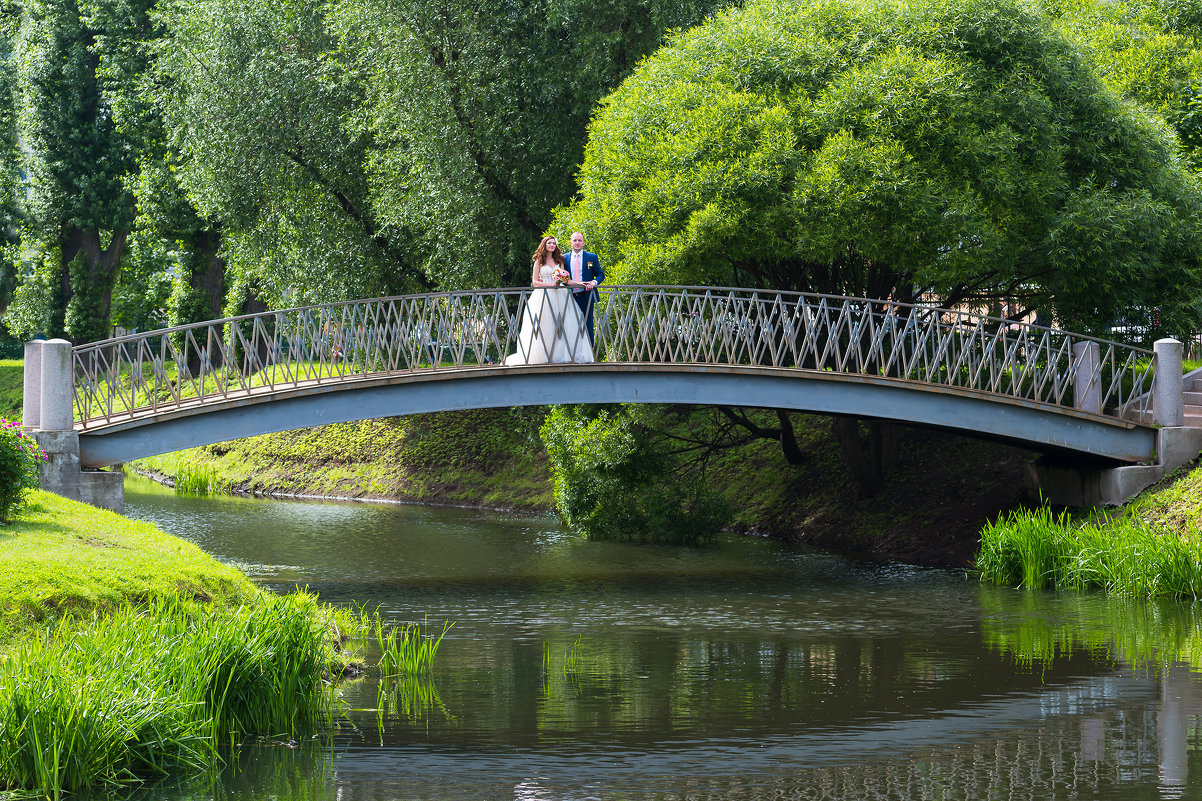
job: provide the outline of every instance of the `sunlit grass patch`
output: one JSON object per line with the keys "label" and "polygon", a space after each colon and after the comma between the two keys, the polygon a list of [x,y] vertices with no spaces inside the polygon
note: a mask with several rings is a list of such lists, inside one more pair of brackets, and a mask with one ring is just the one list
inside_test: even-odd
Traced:
{"label": "sunlit grass patch", "polygon": [[985,526],[976,564],[981,579],[1008,586],[1083,590],[1100,589],[1112,594],[1139,597],[1202,597],[1202,542],[1189,531],[1174,530],[1129,512],[1110,518],[1098,516],[1075,518],[1067,511],[1055,516],[1046,506],[1031,510],[1017,510]]}
{"label": "sunlit grass patch", "polygon": [[210,464],[198,464],[193,462],[180,465],[175,477],[175,489],[178,493],[204,496],[213,493],[228,491],[228,484],[223,482],[216,468]]}
{"label": "sunlit grass patch", "polygon": [[219,563],[195,545],[169,535],[149,523],[136,521],[43,491],[33,491],[29,504],[10,526],[0,527],[0,576],[5,576],[0,592],[0,645],[26,637],[66,615],[90,614],[93,609],[116,608],[126,603],[187,596],[225,606],[249,602],[256,593],[254,585],[237,569]]}
{"label": "sunlit grass patch", "polygon": [[101,786],[115,787],[211,766],[218,761],[221,747],[255,735],[292,737],[331,717],[335,695],[329,680],[330,650],[315,597],[302,593],[283,597],[260,595],[250,604],[229,610],[177,599],[154,600],[144,607],[129,605],[82,621],[66,617],[47,636],[17,646],[0,665],[0,789],[36,790],[57,799],[63,792]]}

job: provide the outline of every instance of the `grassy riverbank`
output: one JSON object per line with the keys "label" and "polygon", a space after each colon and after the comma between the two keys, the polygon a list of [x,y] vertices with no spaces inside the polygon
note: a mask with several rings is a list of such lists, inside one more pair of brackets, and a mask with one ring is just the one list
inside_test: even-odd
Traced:
{"label": "grassy riverbank", "polygon": [[341,649],[348,618],[302,592],[280,597],[259,590],[237,569],[220,564],[195,546],[147,524],[39,491],[13,523],[0,529],[0,701],[0,797],[13,790],[23,797],[57,797],[65,791],[120,786],[216,765],[227,747],[253,736],[294,736],[330,716],[334,707],[334,681],[346,664]]}
{"label": "grassy riverbank", "polygon": [[984,527],[976,563],[983,581],[1012,586],[1104,591],[1110,594],[1135,597],[1202,598],[1202,468],[1183,470],[1156,487],[1151,488],[1121,509],[1054,513],[1046,508],[1016,510]]}
{"label": "grassy riverbank", "polygon": [[553,502],[546,457],[537,433],[545,410],[521,408],[426,414],[340,424],[266,435],[139,460],[131,467],[167,478],[167,482],[189,491],[237,492],[393,500],[540,511],[550,510]]}
{"label": "grassy riverbank", "polygon": [[0,528],[0,576],[5,576],[0,593],[0,646],[21,641],[70,615],[78,617],[127,605],[184,597],[223,606],[235,606],[251,601],[258,592],[250,581],[235,568],[220,564],[196,546],[171,536],[153,526],[36,490],[27,509],[10,525]]}

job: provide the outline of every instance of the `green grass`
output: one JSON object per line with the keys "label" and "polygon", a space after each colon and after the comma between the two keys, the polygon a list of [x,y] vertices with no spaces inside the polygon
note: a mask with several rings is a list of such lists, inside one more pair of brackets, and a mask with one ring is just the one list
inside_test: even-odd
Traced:
{"label": "green grass", "polygon": [[985,526],[976,563],[981,579],[998,584],[1038,589],[1104,590],[1112,595],[1144,597],[1202,598],[1202,544],[1196,535],[1196,528],[1191,532],[1171,529],[1139,516],[1137,506],[1125,513],[1109,518],[1096,515],[1074,518],[1068,511],[1055,516],[1047,507],[1014,511]]}
{"label": "green grass", "polygon": [[175,489],[178,493],[204,496],[213,493],[228,491],[228,485],[224,484],[216,468],[211,464],[199,464],[191,462],[183,462],[178,464],[178,468],[175,476]]}
{"label": "green grass", "polygon": [[177,599],[154,600],[144,607],[126,606],[85,621],[64,618],[48,637],[20,645],[0,667],[0,789],[35,790],[51,798],[88,788],[121,786],[216,765],[223,745],[235,744],[250,736],[296,737],[332,715],[336,694],[328,678],[328,650],[315,597],[303,594],[280,597],[263,594],[248,605],[230,609]]}
{"label": "green grass", "polygon": [[546,460],[538,434],[543,410],[518,408],[438,413],[344,423],[259,436],[131,462],[131,468],[169,476],[182,491],[190,484],[189,471],[203,471],[209,490],[389,499],[535,510],[549,509],[553,501]]}
{"label": "green grass", "polygon": [[67,615],[90,614],[92,610],[116,609],[124,604],[183,596],[212,601],[222,606],[249,602],[257,592],[252,583],[235,568],[219,564],[196,546],[166,534],[154,526],[41,491],[34,491],[26,509],[8,527],[0,527],[0,576],[5,576],[0,596],[0,646],[24,638]]}
{"label": "green grass", "polygon": [[38,490],[14,523],[0,530],[0,702],[0,797],[54,797],[85,788],[115,787],[214,766],[234,746],[253,736],[295,736],[330,718],[334,708],[334,681],[350,658],[341,646],[348,638],[364,636],[357,616],[323,606],[305,592],[279,597],[260,591],[237,569],[219,564],[196,547],[148,525]]}
{"label": "green grass", "polygon": [[432,630],[427,630],[426,623],[408,623],[397,626],[384,624],[377,616],[370,623],[375,640],[381,652],[381,657],[378,666],[382,674],[387,676],[406,675],[429,675],[442,640],[454,624],[446,621],[440,634],[435,636]]}
{"label": "green grass", "polygon": [[23,383],[23,360],[17,359],[0,360],[0,417],[10,420],[20,420],[22,415]]}

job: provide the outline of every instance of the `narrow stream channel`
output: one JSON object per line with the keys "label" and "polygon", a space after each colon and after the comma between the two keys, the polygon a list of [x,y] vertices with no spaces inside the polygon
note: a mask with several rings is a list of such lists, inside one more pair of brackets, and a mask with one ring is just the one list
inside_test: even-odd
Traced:
{"label": "narrow stream channel", "polygon": [[553,521],[430,507],[180,497],[145,480],[127,479],[126,513],[190,540],[275,591],[305,584],[327,601],[373,607],[394,621],[453,621],[431,681],[387,686],[385,713],[376,675],[347,687],[349,712],[334,734],[306,742],[248,748],[220,775],[174,787],[155,787],[132,797],[157,801],[225,800],[594,799],[1145,799],[1202,798],[1202,682],[1202,615],[1193,605],[1141,603],[983,587],[961,572],[859,562],[775,542],[731,538],[701,550],[580,541]]}

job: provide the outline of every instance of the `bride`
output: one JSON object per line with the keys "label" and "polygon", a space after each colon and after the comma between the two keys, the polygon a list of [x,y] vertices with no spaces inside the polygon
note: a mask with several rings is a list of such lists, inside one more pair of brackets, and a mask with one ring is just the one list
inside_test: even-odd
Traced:
{"label": "bride", "polygon": [[571,281],[555,236],[546,236],[533,255],[532,290],[522,310],[517,342],[517,351],[504,359],[506,365],[561,363],[585,363],[594,361],[593,351],[578,304],[573,300],[570,287],[581,284]]}

